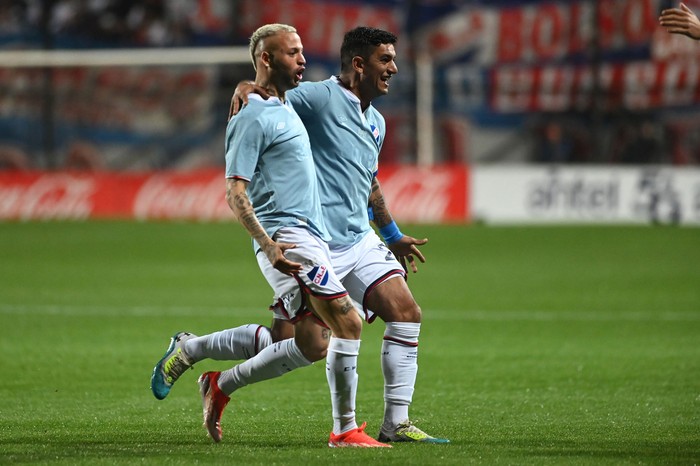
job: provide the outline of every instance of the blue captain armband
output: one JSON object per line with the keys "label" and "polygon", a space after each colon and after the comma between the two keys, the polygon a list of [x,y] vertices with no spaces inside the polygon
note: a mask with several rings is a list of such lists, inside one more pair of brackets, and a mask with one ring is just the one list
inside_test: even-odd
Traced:
{"label": "blue captain armband", "polygon": [[373,221],[374,219],[373,209],[370,205],[367,210],[368,210],[368,215],[369,221]]}
{"label": "blue captain armband", "polygon": [[379,229],[380,234],[384,240],[387,244],[391,244],[397,242],[404,236],[399,229],[394,220],[391,223]]}

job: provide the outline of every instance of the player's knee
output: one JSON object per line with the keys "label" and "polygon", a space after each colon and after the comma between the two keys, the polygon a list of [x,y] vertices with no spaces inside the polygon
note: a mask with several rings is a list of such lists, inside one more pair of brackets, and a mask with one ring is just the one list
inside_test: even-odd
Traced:
{"label": "player's knee", "polygon": [[353,311],[349,314],[347,319],[345,319],[344,326],[347,332],[353,337],[359,338],[362,332],[363,322],[357,313]]}
{"label": "player's knee", "polygon": [[420,323],[422,318],[422,311],[419,305],[414,301],[413,301],[412,305],[408,307],[406,318],[405,322],[411,322]]}
{"label": "player's knee", "polygon": [[336,328],[333,329],[333,333],[337,338],[350,339],[359,339],[362,331],[362,320],[356,312],[352,312],[339,317],[334,323]]}
{"label": "player's knee", "polygon": [[388,308],[388,312],[384,313],[385,321],[420,323],[422,318],[422,311],[419,305],[412,299],[408,300],[403,300],[403,302],[398,302]]}

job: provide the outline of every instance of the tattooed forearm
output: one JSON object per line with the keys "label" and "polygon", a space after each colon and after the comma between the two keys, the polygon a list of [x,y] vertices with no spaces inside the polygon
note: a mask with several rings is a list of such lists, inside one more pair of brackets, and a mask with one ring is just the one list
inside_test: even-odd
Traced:
{"label": "tattooed forearm", "polygon": [[239,193],[233,196],[234,211],[240,212],[245,211],[252,211],[253,209],[252,205],[247,195],[243,192]]}
{"label": "tattooed forearm", "polygon": [[264,245],[262,240],[267,239],[267,234],[259,222],[252,208],[249,209],[241,210],[237,213],[238,220],[255,240]]}
{"label": "tattooed forearm", "polygon": [[372,184],[372,190],[369,199],[370,206],[372,207],[374,218],[374,222],[379,228],[390,224],[393,220],[385,201],[380,185],[375,177]]}
{"label": "tattooed forearm", "polygon": [[256,216],[252,205],[245,191],[245,185],[238,181],[231,181],[227,183],[226,198],[231,209],[239,222],[262,247],[267,243],[270,242],[266,232],[260,224]]}

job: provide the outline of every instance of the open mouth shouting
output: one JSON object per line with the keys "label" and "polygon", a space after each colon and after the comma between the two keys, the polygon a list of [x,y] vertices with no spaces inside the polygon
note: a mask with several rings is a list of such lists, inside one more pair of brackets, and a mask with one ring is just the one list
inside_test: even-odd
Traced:
{"label": "open mouth shouting", "polygon": [[297,69],[295,75],[295,80],[297,83],[301,81],[303,77],[303,72],[305,71],[305,67],[300,67],[302,68]]}

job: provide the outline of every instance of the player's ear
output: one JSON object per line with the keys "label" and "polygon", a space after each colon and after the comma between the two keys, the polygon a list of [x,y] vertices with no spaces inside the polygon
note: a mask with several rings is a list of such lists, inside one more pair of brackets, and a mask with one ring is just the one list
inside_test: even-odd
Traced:
{"label": "player's ear", "polygon": [[360,56],[354,56],[352,60],[352,64],[354,71],[360,74],[362,74],[364,70],[364,59]]}
{"label": "player's ear", "polygon": [[266,51],[262,51],[260,60],[264,67],[269,67],[271,62],[272,58],[270,53]]}

